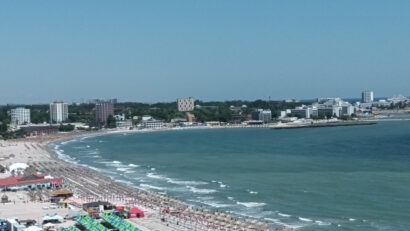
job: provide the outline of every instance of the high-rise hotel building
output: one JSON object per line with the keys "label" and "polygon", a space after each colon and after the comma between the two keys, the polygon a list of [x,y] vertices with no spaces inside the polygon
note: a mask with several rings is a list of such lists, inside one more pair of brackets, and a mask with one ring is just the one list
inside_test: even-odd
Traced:
{"label": "high-rise hotel building", "polygon": [[362,94],[362,103],[370,103],[374,101],[374,95],[373,91],[363,91]]}
{"label": "high-rise hotel building", "polygon": [[177,101],[178,107],[178,111],[182,112],[186,112],[193,111],[194,109],[194,99],[191,97],[183,99],[178,99]]}
{"label": "high-rise hotel building", "polygon": [[63,102],[54,102],[50,104],[50,123],[61,123],[67,120],[68,118],[68,104]]}
{"label": "high-rise hotel building", "polygon": [[30,118],[30,109],[26,109],[22,107],[17,107],[19,108],[12,109],[11,112],[11,123],[14,125],[18,125],[29,124],[31,123]]}
{"label": "high-rise hotel building", "polygon": [[101,102],[96,103],[95,109],[96,115],[96,122],[100,124],[104,124],[104,126],[107,122],[107,118],[111,115],[114,116],[114,107],[113,103],[109,102],[105,102],[101,101]]}

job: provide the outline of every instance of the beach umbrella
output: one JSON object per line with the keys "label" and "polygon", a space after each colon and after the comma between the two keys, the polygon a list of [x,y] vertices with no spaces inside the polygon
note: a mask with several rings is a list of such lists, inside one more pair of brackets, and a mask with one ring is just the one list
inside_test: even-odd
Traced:
{"label": "beach umbrella", "polygon": [[264,227],[265,223],[264,223],[260,221],[256,224],[256,225],[262,228]]}
{"label": "beach umbrella", "polygon": [[225,220],[225,217],[221,216],[218,216],[218,220],[223,221]]}

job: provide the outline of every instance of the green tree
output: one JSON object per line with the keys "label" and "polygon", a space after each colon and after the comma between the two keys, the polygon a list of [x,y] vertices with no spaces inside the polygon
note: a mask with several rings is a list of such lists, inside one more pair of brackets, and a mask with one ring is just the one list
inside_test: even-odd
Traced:
{"label": "green tree", "polygon": [[116,128],[116,121],[115,119],[111,114],[107,119],[106,127],[109,128]]}
{"label": "green tree", "polygon": [[61,124],[59,127],[59,131],[66,132],[73,131],[75,127],[74,125],[70,124],[65,125]]}

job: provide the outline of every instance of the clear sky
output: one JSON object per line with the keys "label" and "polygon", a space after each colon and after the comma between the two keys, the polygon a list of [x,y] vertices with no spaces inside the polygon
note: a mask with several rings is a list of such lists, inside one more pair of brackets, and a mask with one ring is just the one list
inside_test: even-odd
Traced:
{"label": "clear sky", "polygon": [[322,0],[288,1],[239,0],[135,1],[40,1],[0,1],[0,103],[46,103],[53,100],[78,101],[89,98],[117,98],[121,101],[137,101],[141,102],[172,101],[177,98],[191,96],[201,100],[256,99],[266,99],[269,95],[273,99],[295,98],[300,99],[337,96],[344,97],[360,97],[360,91],[367,89],[374,90],[376,96],[389,96],[399,93],[410,96],[410,1],[345,0],[341,1]]}

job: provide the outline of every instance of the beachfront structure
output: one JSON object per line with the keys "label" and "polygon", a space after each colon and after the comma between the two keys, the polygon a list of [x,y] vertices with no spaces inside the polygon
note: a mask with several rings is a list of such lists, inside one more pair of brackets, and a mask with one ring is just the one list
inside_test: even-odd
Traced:
{"label": "beachfront structure", "polygon": [[53,125],[35,124],[31,124],[29,125],[22,125],[18,127],[24,131],[25,131],[26,135],[30,136],[45,135],[50,134],[54,134],[59,132],[59,126],[57,125]]}
{"label": "beachfront structure", "polygon": [[152,119],[144,120],[141,122],[141,126],[142,128],[153,129],[162,128],[164,125],[162,121],[151,118]]}
{"label": "beachfront structure", "polygon": [[194,122],[195,120],[195,115],[190,113],[186,113],[187,122]]}
{"label": "beachfront structure", "polygon": [[120,121],[116,121],[116,128],[121,129],[129,129],[133,127],[133,123],[132,120],[118,120]]}
{"label": "beachfront structure", "polygon": [[[301,106],[294,109],[291,109],[290,115],[293,117],[301,118],[305,118],[308,119],[312,117],[314,112],[314,109],[317,113],[317,109],[315,108],[305,106]],[[282,117],[282,112],[281,115]]]}
{"label": "beachfront structure", "polygon": [[4,178],[0,179],[0,191],[13,190],[31,189],[44,188],[49,188],[56,185],[61,185],[62,183],[62,178],[55,178],[47,177],[41,174],[36,174],[38,175],[21,176]]}
{"label": "beachfront structure", "polygon": [[394,104],[403,103],[410,101],[409,98],[406,97],[402,95],[395,95],[392,97],[387,99],[387,101]]}
{"label": "beachfront structure", "polygon": [[362,94],[362,103],[372,103],[374,100],[374,95],[373,91],[363,91]]}
{"label": "beachfront structure", "polygon": [[13,231],[22,231],[27,229],[27,227],[25,225],[21,224],[20,223],[16,218],[10,218],[6,220],[5,219],[6,226],[3,228],[6,228],[6,230]]}
{"label": "beachfront structure", "polygon": [[317,108],[317,116],[316,114],[316,110],[313,110],[312,113],[313,116],[324,117],[328,118],[344,116],[350,116],[355,113],[354,112],[354,107],[348,102],[341,100],[343,99],[337,98],[319,98],[316,102],[312,104],[312,108]]}
{"label": "beachfront structure", "polygon": [[182,98],[177,100],[178,107],[178,111],[182,112],[186,112],[193,111],[194,109],[194,102],[195,100],[191,97],[187,98]]}
{"label": "beachfront structure", "polygon": [[264,122],[262,123],[267,123],[271,122],[272,118],[272,115],[271,110],[257,109],[256,111],[252,112],[251,116],[252,118],[252,120],[259,121],[257,120]]}
{"label": "beachfront structure", "polygon": [[50,123],[61,123],[67,120],[68,118],[68,104],[63,102],[52,102],[54,103],[50,103]]}
{"label": "beachfront structure", "polygon": [[105,102],[101,101],[96,104],[95,109],[96,117],[96,121],[97,123],[105,125],[107,123],[107,119],[110,115],[113,116],[114,116],[114,108],[113,103],[109,102]]}
{"label": "beachfront structure", "polygon": [[14,125],[20,125],[27,124],[31,123],[30,118],[30,109],[28,109],[21,107],[17,107],[19,108],[12,109],[11,112],[11,123]]}
{"label": "beachfront structure", "polygon": [[315,118],[330,118],[344,116],[350,116],[355,113],[355,107],[348,102],[344,101],[339,98],[320,98],[310,106],[303,105],[294,109],[283,111],[280,116],[281,119],[285,118],[285,115],[297,118],[302,118],[306,119]]}

